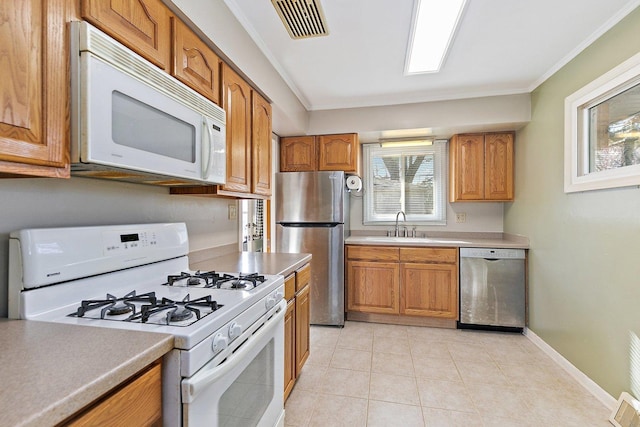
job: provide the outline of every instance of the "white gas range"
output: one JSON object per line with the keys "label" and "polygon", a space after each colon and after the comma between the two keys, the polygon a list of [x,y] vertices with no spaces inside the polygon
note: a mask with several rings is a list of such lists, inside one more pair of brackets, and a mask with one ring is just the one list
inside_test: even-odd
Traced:
{"label": "white gas range", "polygon": [[187,229],[184,223],[153,224],[20,230],[10,234],[9,273],[9,317],[41,321],[164,333],[174,335],[175,347],[163,360],[163,416],[165,425],[178,426],[258,425],[271,426],[283,423],[283,322],[285,310],[283,277],[252,272],[202,272],[189,270]]}

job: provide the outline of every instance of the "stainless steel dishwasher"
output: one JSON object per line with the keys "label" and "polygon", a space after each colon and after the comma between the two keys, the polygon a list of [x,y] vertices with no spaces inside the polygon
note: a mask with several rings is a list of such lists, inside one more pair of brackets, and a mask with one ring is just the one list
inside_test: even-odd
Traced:
{"label": "stainless steel dishwasher", "polygon": [[526,302],[525,295],[525,250],[519,249],[460,248],[460,319],[458,323],[458,328],[503,330],[508,331],[521,332],[525,325]]}

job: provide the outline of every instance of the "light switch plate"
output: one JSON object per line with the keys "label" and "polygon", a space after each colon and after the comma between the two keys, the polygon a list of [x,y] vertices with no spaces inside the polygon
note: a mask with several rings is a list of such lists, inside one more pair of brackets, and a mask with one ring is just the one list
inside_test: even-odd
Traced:
{"label": "light switch plate", "polygon": [[235,205],[228,205],[228,219],[231,220],[237,219],[237,206]]}
{"label": "light switch plate", "polygon": [[466,213],[456,213],[456,223],[465,223],[466,221]]}

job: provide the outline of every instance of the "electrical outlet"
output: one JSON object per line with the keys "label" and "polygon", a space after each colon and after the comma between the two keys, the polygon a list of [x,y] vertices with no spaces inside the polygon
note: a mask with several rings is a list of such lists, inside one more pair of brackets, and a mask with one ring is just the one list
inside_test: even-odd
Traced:
{"label": "electrical outlet", "polygon": [[228,218],[229,220],[233,220],[237,219],[237,209],[236,205],[230,205],[232,204],[228,205]]}
{"label": "electrical outlet", "polygon": [[466,213],[456,213],[456,223],[465,223],[466,221]]}

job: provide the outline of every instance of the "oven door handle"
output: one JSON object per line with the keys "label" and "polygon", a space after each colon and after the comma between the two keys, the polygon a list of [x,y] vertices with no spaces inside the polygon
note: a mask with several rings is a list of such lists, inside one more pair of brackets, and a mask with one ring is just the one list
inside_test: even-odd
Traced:
{"label": "oven door handle", "polygon": [[199,393],[213,383],[237,366],[243,359],[245,355],[253,350],[262,341],[259,339],[266,335],[272,334],[273,330],[280,325],[280,321],[284,318],[286,310],[283,307],[282,301],[278,306],[278,311],[260,327],[255,331],[253,327],[244,334],[238,338],[241,342],[249,337],[251,338],[233,353],[229,355],[223,363],[205,372],[198,372],[190,378],[182,380],[182,387],[183,403],[189,403],[193,402]]}

